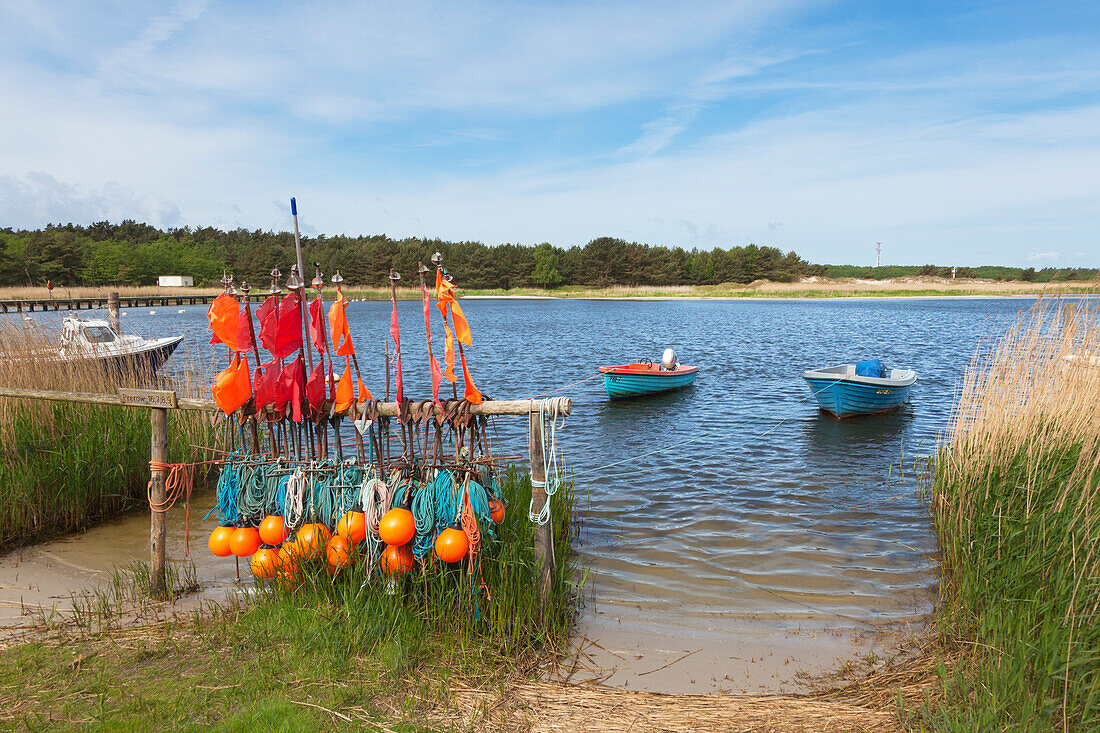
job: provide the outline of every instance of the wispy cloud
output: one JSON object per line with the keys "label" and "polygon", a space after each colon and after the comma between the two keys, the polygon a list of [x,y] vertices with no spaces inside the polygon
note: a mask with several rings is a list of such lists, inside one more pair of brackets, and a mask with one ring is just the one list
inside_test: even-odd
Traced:
{"label": "wispy cloud", "polygon": [[[91,220],[124,214],[156,222],[282,228],[288,224],[284,199],[296,193],[307,224],[325,232],[379,232],[499,241],[578,243],[607,232],[644,241],[710,248],[753,241],[793,249],[816,261],[868,261],[874,240],[888,242],[892,257],[971,264],[990,256],[1022,264],[1055,245],[1065,264],[1096,264],[1100,157],[1100,51],[1082,29],[1089,25],[1078,6],[1049,5],[1039,11],[943,8],[935,19],[913,8],[867,4],[851,7],[806,0],[777,4],[738,2],[484,3],[476,8],[424,0],[396,4],[333,2],[303,10],[290,3],[222,4],[185,0],[153,9],[135,0],[107,4],[5,3],[0,8],[14,30],[0,51],[0,82],[10,114],[0,116],[0,159],[0,225],[37,226],[56,219]],[[960,24],[976,30],[964,45],[943,30]]]}

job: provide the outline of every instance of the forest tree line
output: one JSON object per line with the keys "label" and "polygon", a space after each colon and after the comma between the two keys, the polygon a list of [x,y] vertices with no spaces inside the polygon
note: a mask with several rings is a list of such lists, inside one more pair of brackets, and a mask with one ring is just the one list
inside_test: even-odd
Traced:
{"label": "forest tree line", "polygon": [[[714,285],[729,282],[747,284],[759,279],[788,283],[807,276],[885,277],[906,274],[950,274],[950,267],[864,268],[810,264],[795,253],[753,244],[704,250],[649,245],[608,237],[595,238],[584,246],[560,247],[545,243],[534,246],[507,244],[488,246],[482,243],[410,238],[397,240],[384,236],[319,236],[302,238],[307,280],[313,278],[312,262],[319,262],[326,277],[339,270],[349,286],[386,287],[391,266],[403,275],[404,284],[415,283],[418,262],[428,263],[433,252],[440,251],[459,285],[469,289],[507,289],[527,287],[589,286]],[[51,225],[39,230],[0,229],[0,286],[39,286],[49,281],[58,286],[156,285],[159,275],[190,275],[197,286],[216,285],[224,270],[259,287],[270,283],[270,270],[277,265],[285,278],[295,258],[292,234],[240,229],[228,231],[207,227],[162,230],[129,220],[116,224],[101,222],[90,225]],[[1097,270],[1023,270],[1019,268],[961,268],[958,276],[991,277],[995,279],[1092,279]]]}

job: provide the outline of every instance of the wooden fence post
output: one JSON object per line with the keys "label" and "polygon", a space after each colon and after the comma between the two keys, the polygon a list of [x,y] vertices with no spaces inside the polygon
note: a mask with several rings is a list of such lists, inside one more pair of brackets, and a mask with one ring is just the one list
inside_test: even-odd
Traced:
{"label": "wooden fence post", "polygon": [[[167,598],[165,562],[166,562],[167,516],[166,512],[158,510],[163,507],[166,497],[165,483],[166,471],[158,468],[151,468],[150,496],[151,514],[150,554],[150,594],[156,598]],[[150,410],[151,429],[151,462],[159,464],[167,463],[167,453],[168,437],[167,428],[168,410],[163,408],[154,408]]]}
{"label": "wooden fence post", "polygon": [[109,292],[107,298],[107,306],[108,310],[109,324],[116,332],[120,332],[120,301],[118,292]]}
{"label": "wooden fence post", "polygon": [[[529,422],[529,450],[532,499],[531,512],[537,516],[542,510],[548,500],[545,488],[546,481],[542,415],[539,411],[533,410],[528,414]],[[545,601],[550,593],[555,562],[552,534],[552,519],[545,524],[535,524],[534,548],[539,567],[538,595],[541,601]]]}

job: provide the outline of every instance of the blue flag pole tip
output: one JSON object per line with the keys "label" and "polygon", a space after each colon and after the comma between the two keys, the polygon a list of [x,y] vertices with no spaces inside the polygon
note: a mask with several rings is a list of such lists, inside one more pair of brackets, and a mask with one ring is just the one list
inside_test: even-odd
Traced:
{"label": "blue flag pole tip", "polygon": [[296,205],[296,201],[294,197],[291,197],[290,202],[292,215],[296,216],[297,214]]}

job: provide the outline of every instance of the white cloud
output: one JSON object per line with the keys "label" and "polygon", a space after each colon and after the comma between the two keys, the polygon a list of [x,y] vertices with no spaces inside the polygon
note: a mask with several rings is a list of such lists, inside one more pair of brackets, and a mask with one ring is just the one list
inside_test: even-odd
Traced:
{"label": "white cloud", "polygon": [[1062,257],[1061,253],[1057,251],[1049,251],[1045,252],[1032,252],[1027,255],[1027,260],[1035,262],[1039,262],[1043,261],[1056,262],[1060,261]]}
{"label": "white cloud", "polygon": [[23,228],[37,228],[46,223],[89,223],[105,220],[116,222],[129,219],[148,223],[161,228],[178,226],[183,224],[178,207],[169,201],[147,194],[138,194],[133,189],[115,182],[109,182],[96,189],[62,183],[45,173],[31,172],[21,179],[10,175],[0,175],[0,220],[8,226]]}

